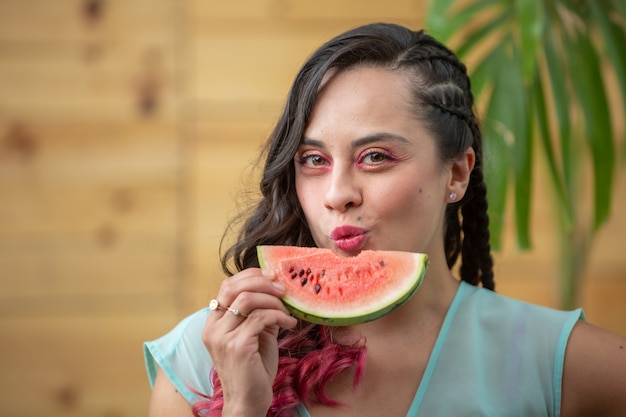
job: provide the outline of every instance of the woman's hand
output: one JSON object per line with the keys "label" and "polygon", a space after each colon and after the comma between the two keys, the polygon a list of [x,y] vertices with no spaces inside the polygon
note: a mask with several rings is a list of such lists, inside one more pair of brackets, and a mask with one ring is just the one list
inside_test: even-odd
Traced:
{"label": "woman's hand", "polygon": [[[279,298],[284,292],[284,287],[264,274],[259,268],[250,268],[224,280],[216,298],[220,307],[209,314],[203,335],[203,340],[212,358],[223,388],[224,400],[223,416],[265,416],[273,397],[272,387],[277,372],[278,360],[277,336],[280,328],[290,328],[296,325],[297,320],[291,317]],[[227,309],[229,307],[242,313],[238,315]]]}

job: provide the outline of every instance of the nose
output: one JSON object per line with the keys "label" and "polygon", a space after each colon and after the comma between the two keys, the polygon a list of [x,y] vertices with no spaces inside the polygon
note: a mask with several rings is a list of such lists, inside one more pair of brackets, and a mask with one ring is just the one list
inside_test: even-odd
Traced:
{"label": "nose", "polygon": [[342,213],[353,207],[361,205],[363,200],[362,191],[358,181],[352,172],[342,172],[335,169],[329,179],[324,197],[324,204],[327,209],[337,211]]}

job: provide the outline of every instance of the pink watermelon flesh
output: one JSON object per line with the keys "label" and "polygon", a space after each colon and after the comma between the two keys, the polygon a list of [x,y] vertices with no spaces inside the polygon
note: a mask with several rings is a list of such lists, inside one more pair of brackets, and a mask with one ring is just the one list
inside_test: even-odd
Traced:
{"label": "pink watermelon flesh", "polygon": [[352,325],[377,319],[399,307],[413,295],[423,280],[428,264],[428,258],[425,254],[391,251],[364,251],[353,257],[342,257],[327,249],[286,246],[257,246],[257,252],[261,268],[275,272],[277,279],[285,285],[286,291],[283,302],[294,316],[315,323],[327,325]]}

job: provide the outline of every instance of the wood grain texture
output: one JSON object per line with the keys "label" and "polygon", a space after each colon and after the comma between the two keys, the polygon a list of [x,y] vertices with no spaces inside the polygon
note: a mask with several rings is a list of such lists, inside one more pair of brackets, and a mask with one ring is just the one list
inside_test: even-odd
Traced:
{"label": "wood grain texture", "polygon": [[[223,275],[218,261],[220,240],[229,219],[253,201],[258,177],[257,156],[276,119],[296,71],[313,49],[336,33],[371,20],[397,21],[419,29],[424,17],[424,2],[413,0],[382,2],[376,0],[303,2],[298,0],[235,0],[227,2],[196,0],[64,0],[1,0],[0,5],[0,320],[1,416],[137,416],[146,414],[150,389],[143,364],[142,342],[162,335],[187,314],[203,306],[215,294]],[[626,260],[621,251],[626,222],[619,209],[626,203],[626,193],[617,191],[612,220],[598,235],[585,281],[582,303],[590,321],[626,334]],[[534,201],[539,214],[533,220],[535,250],[518,254],[509,232],[504,250],[497,255],[496,273],[500,293],[554,307],[557,271],[555,241],[548,195],[542,194]],[[615,186],[624,191],[624,177]]]}

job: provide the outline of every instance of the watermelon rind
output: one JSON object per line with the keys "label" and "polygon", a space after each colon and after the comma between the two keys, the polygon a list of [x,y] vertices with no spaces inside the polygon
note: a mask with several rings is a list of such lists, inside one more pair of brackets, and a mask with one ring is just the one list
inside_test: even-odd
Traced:
{"label": "watermelon rind", "polygon": [[[412,261],[414,265],[409,274],[402,277],[402,286],[389,293],[382,299],[349,311],[344,311],[339,315],[329,309],[325,310],[323,307],[304,302],[298,298],[298,294],[287,291],[281,300],[291,314],[300,319],[313,323],[329,326],[344,326],[360,324],[378,319],[395,310],[409,300],[415,293],[422,283],[427,271],[429,262],[427,254],[404,252],[376,251],[383,256],[387,254],[395,254]],[[276,272],[278,263],[291,259],[304,259],[317,256],[340,256],[327,249],[278,246],[260,246],[256,247],[260,268]],[[291,250],[294,255],[285,255]]]}

